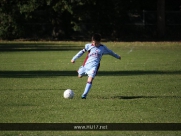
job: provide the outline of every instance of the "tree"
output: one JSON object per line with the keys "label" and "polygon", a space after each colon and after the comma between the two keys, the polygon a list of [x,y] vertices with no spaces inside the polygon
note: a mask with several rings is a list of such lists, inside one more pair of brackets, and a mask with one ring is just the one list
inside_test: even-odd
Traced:
{"label": "tree", "polygon": [[22,28],[21,23],[20,24],[21,20],[21,16],[19,12],[18,13],[18,8],[16,2],[17,4],[17,0],[1,0],[0,3],[0,37],[6,39],[13,39],[19,37],[23,32],[21,28]]}
{"label": "tree", "polygon": [[26,38],[34,36],[37,38],[41,38],[45,36],[47,34],[50,38],[52,35],[59,38],[63,37],[65,38],[69,33],[71,15],[72,14],[70,1],[64,0],[30,0],[26,1],[12,0],[1,0],[0,3],[0,38],[5,39]]}

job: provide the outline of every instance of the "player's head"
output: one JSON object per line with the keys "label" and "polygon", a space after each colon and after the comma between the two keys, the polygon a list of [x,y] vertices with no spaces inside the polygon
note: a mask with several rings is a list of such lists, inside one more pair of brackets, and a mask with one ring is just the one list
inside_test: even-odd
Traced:
{"label": "player's head", "polygon": [[101,41],[101,35],[97,33],[95,33],[94,35],[93,33],[92,40],[92,41],[99,42]]}

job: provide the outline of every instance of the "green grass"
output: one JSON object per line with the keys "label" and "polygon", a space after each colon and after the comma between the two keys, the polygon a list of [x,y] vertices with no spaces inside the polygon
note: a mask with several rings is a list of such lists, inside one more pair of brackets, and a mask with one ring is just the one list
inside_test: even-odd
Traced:
{"label": "green grass", "polygon": [[[95,79],[91,90],[86,100],[79,99],[83,91],[88,77],[78,78],[76,71],[83,62],[85,55],[77,60],[75,64],[70,63],[71,58],[82,48],[86,42],[0,42],[0,122],[3,123],[181,123],[181,48],[181,44],[177,42],[109,42],[105,44],[111,49],[122,56],[122,61],[118,60],[110,56],[103,56],[99,72]],[[1,131],[0,135],[105,135],[167,135],[180,135],[181,132],[171,131],[167,132],[141,131],[134,131],[130,132],[120,131],[63,131],[49,132],[43,131],[39,132],[25,131]],[[68,100],[63,98],[63,91],[68,88],[72,89],[75,93],[74,99]]]}

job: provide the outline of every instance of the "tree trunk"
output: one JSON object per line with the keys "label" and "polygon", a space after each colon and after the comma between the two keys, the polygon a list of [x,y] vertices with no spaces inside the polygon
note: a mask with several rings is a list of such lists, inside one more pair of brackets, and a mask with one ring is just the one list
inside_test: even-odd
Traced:
{"label": "tree trunk", "polygon": [[165,0],[157,0],[157,29],[158,37],[160,38],[165,36]]}

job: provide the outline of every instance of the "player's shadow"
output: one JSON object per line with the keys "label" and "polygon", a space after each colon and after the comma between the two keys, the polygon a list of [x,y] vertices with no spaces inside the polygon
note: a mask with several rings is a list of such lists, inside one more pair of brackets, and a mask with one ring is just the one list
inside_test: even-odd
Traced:
{"label": "player's shadow", "polygon": [[7,77],[12,78],[46,78],[51,77],[66,76],[74,76],[76,75],[76,71],[59,71],[43,70],[37,70],[33,71],[0,71],[0,78],[9,78]]}
{"label": "player's shadow", "polygon": [[[57,70],[41,70],[23,71],[15,71],[1,70],[0,73],[0,78],[12,77],[15,78],[35,78],[40,77],[42,78],[63,76],[77,76],[77,72],[75,71],[69,71],[61,70],[63,71]],[[181,74],[181,71],[152,71],[146,70],[148,71],[140,70],[135,70],[133,71],[99,71],[97,76],[126,76],[143,75],[151,75],[168,74]]]}
{"label": "player's shadow", "polygon": [[181,96],[114,96],[110,98],[113,99],[120,99],[125,100],[138,99],[147,99],[160,98],[177,98],[181,99]]}
{"label": "player's shadow", "polygon": [[96,75],[103,76],[125,76],[140,75],[151,75],[166,74],[181,74],[181,70],[176,71],[172,71],[156,70],[129,70],[131,71],[127,70],[123,70],[125,71],[98,71],[98,74]]}

